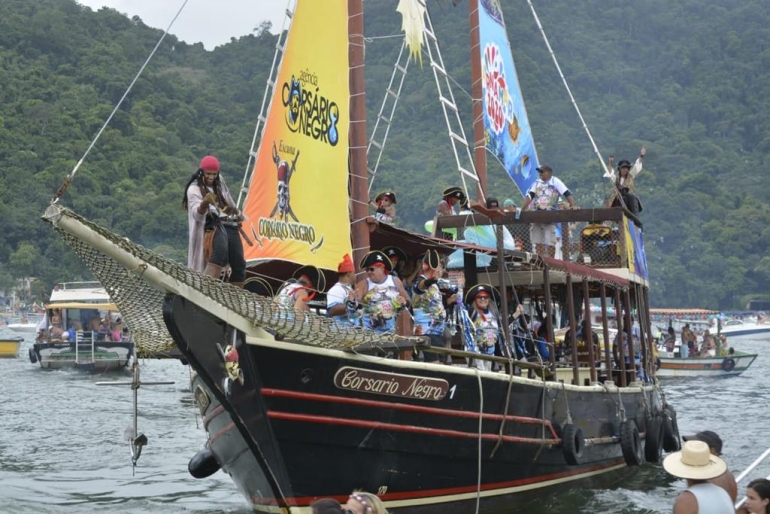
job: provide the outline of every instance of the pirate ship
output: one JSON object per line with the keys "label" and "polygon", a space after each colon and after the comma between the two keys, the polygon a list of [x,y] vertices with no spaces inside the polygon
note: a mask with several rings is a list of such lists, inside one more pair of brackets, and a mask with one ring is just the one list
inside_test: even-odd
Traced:
{"label": "pirate ship", "polygon": [[[377,222],[367,214],[368,178],[374,175],[387,130],[369,145],[368,171],[363,88],[363,1],[327,3],[300,0],[292,12],[291,30],[281,35],[268,105],[262,114],[261,146],[243,183],[241,199],[254,245],[245,252],[255,284],[287,275],[301,263],[334,270],[341,256],[395,244],[412,256],[433,248],[445,254],[460,247],[469,255],[464,271],[466,287],[483,281],[499,288],[504,313],[509,290],[521,301],[542,306],[545,338],[552,349],[547,359],[522,360],[504,344],[500,355],[480,355],[470,343],[462,349],[429,348],[422,337],[341,327],[314,313],[301,314],[274,304],[271,299],[210,278],[168,260],[54,203],[44,216],[97,275],[133,329],[138,350],[163,351],[176,345],[194,371],[193,388],[208,437],[205,448],[190,461],[191,474],[202,478],[222,469],[257,512],[304,512],[317,497],[345,498],[354,488],[376,492],[393,512],[508,512],[529,499],[619,475],[680,445],[675,413],[655,380],[647,299],[648,283],[638,227],[623,209],[527,212],[519,218],[496,209],[485,197],[484,148],[470,150],[424,0],[402,0],[398,6],[407,21],[405,48],[419,52],[422,44],[439,87],[441,100],[464,190],[479,190],[475,213],[437,218],[434,230],[469,226],[509,227],[525,236],[531,223],[606,224],[613,250],[587,264],[593,241],[563,242],[562,259],[507,248],[483,249],[416,234]],[[503,23],[500,3],[492,0],[470,0],[474,98],[475,140],[490,132],[491,149],[520,178],[537,162],[533,147],[521,145],[531,137],[514,76],[484,84],[481,67],[502,79],[510,51]],[[455,363],[482,359],[497,362],[499,371],[394,358],[404,348],[451,354]],[[641,339],[637,347],[620,343],[614,356],[609,335],[609,303],[630,340],[635,319]],[[557,347],[556,325],[578,326],[578,319],[592,317],[592,303],[600,303],[600,325],[588,324],[582,336],[575,330]],[[488,268],[478,269],[472,254],[488,250],[495,257]],[[323,216],[313,215],[313,197],[328,200]],[[589,344],[592,329],[604,335],[604,347]],[[323,44],[312,37],[319,23],[328,29]],[[395,84],[406,68],[402,62],[394,67]],[[378,121],[390,119],[384,103]],[[348,190],[353,200],[350,216]]]}

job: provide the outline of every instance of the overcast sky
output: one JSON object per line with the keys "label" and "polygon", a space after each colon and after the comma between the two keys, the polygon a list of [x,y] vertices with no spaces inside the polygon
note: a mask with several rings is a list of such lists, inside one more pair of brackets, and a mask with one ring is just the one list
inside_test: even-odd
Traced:
{"label": "overcast sky", "polygon": [[[189,0],[181,14],[169,31],[183,41],[189,43],[203,42],[204,46],[210,50],[219,45],[229,42],[231,37],[239,37],[250,33],[265,20],[272,21],[274,32],[283,26],[285,10],[288,4],[288,0]],[[131,17],[137,14],[146,25],[162,29],[166,28],[185,0],[76,0],[80,3],[97,10],[104,6],[112,8]]]}

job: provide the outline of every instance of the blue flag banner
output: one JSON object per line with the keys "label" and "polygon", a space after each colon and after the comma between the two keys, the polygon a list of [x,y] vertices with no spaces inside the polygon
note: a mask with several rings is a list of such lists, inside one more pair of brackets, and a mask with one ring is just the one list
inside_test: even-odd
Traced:
{"label": "blue flag banner", "polygon": [[499,0],[476,0],[479,6],[479,27],[482,74],[483,102],[483,116],[486,148],[498,159],[523,196],[537,177],[536,169],[539,165],[532,135],[517,76],[510,45],[503,20],[502,12]]}

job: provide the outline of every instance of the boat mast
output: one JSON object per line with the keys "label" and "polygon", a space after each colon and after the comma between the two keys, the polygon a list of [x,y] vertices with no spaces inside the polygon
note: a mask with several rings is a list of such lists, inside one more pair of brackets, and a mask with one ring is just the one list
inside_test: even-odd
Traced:
{"label": "boat mast", "polygon": [[353,260],[356,265],[369,250],[369,232],[366,220],[369,208],[367,166],[366,109],[364,61],[364,19],[362,0],[348,0],[349,74],[350,103],[349,168],[352,205],[351,214],[352,218],[351,233],[353,252]]}
{"label": "boat mast", "polygon": [[479,2],[475,0],[469,0],[470,43],[471,51],[471,74],[472,86],[471,90],[472,100],[474,160],[478,178],[477,191],[477,200],[481,201],[487,197],[488,190],[487,185],[486,153],[483,116],[481,58],[479,20]]}

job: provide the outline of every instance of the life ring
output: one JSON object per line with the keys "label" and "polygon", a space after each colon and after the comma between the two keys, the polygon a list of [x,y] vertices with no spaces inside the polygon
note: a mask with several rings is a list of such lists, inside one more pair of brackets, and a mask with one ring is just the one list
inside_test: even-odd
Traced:
{"label": "life ring", "polygon": [[643,458],[640,435],[636,424],[634,420],[626,420],[620,424],[620,441],[622,453],[626,464],[630,466],[637,466],[642,464]]}
{"label": "life ring", "polygon": [[676,418],[676,411],[670,405],[666,405],[662,412],[662,417],[664,430],[663,441],[663,449],[667,452],[672,452],[679,451],[681,447],[680,435]]}
{"label": "life ring", "polygon": [[562,434],[562,448],[566,462],[570,465],[577,465],[581,463],[585,446],[585,442],[582,429],[575,425],[571,424],[568,424],[564,426]]}
{"label": "life ring", "polygon": [[721,366],[723,371],[728,372],[730,372],[734,370],[735,366],[735,360],[731,358],[726,358],[728,359],[724,359]]}
{"label": "life ring", "polygon": [[645,445],[644,450],[646,462],[654,463],[658,463],[661,459],[663,447],[664,430],[663,419],[657,415],[648,419],[647,422],[645,432]]}

